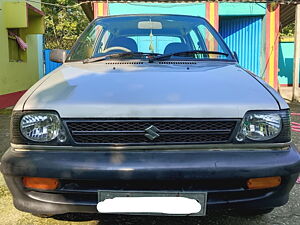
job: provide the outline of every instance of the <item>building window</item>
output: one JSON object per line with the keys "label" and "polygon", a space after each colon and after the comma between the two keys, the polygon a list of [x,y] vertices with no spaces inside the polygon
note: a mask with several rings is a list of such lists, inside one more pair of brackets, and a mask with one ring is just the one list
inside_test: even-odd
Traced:
{"label": "building window", "polygon": [[9,61],[12,62],[26,62],[26,50],[22,50],[17,41],[17,37],[21,37],[22,35],[21,29],[7,29],[8,33],[8,39],[9,57]]}

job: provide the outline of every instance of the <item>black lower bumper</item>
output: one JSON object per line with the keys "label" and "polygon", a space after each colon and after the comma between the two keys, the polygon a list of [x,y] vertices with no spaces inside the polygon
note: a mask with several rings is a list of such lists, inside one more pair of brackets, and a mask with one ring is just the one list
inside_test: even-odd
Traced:
{"label": "black lower bumper", "polygon": [[[61,214],[71,212],[96,213],[97,195],[98,190],[163,191],[182,192],[186,191],[207,192],[208,196],[207,204],[208,210],[215,208],[229,209],[256,208],[271,208],[283,205],[287,202],[289,193],[294,184],[300,169],[300,156],[295,146],[291,145],[288,150],[274,150],[267,151],[261,150],[253,151],[249,150],[219,151],[192,150],[162,151],[147,150],[143,151],[80,151],[76,152],[60,151],[16,151],[11,148],[5,154],[2,159],[1,170],[8,186],[13,196],[15,206],[20,210],[37,214]],[[59,178],[61,182],[59,189],[49,192],[25,189],[22,184],[23,176]],[[259,190],[249,190],[246,186],[247,179],[258,177],[269,177],[271,176],[282,176],[282,184],[275,188]]]}

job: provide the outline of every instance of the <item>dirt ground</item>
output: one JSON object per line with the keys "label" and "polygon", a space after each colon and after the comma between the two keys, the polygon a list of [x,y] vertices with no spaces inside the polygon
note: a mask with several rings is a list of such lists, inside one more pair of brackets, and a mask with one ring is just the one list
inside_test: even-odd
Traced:
{"label": "dirt ground", "polygon": [[[296,184],[291,193],[289,202],[285,206],[277,208],[272,212],[263,216],[247,217],[211,215],[204,217],[166,217],[144,216],[101,216],[98,220],[88,221],[63,221],[51,218],[39,218],[27,213],[20,212],[13,207],[12,199],[3,179],[2,175],[0,175],[0,224],[5,225],[76,225],[140,225],[198,225],[267,225],[300,225],[300,184]],[[0,110],[0,158],[9,145],[9,122],[11,110]],[[300,149],[300,133],[293,132],[293,140]],[[300,104],[296,105],[291,105],[291,112],[300,112]],[[291,121],[300,122],[300,116],[294,116]],[[72,216],[68,219],[74,219]]]}

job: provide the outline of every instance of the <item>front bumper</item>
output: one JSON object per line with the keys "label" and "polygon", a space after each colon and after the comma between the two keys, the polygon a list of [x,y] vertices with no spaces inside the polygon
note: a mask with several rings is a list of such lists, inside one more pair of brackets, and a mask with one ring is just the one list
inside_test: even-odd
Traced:
{"label": "front bumper", "polygon": [[[125,150],[113,151],[71,151],[16,151],[11,147],[4,155],[1,162],[1,171],[12,194],[15,206],[20,210],[37,214],[61,214],[71,212],[96,213],[97,197],[97,191],[102,190],[137,191],[207,192],[207,210],[216,209],[271,208],[283,205],[287,202],[289,193],[294,184],[300,169],[300,157],[299,153],[294,145],[290,145],[288,150],[259,150],[255,151],[247,150],[219,151],[197,150],[139,150],[129,151]],[[61,185],[59,189],[50,192],[24,189],[22,183],[23,176],[57,178],[61,180]],[[257,190],[248,190],[245,184],[248,178],[282,176],[282,184],[276,188]]]}

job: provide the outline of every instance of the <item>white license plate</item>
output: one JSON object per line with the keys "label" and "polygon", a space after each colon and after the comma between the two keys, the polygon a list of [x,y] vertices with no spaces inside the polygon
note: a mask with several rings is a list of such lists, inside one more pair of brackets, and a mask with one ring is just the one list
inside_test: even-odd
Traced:
{"label": "white license plate", "polygon": [[153,215],[183,215],[204,216],[206,213],[206,205],[207,193],[183,192],[129,192],[107,191],[98,191],[98,197],[99,203],[97,204],[97,208],[98,212],[102,213],[121,214],[127,214],[142,215],[146,214]]}

